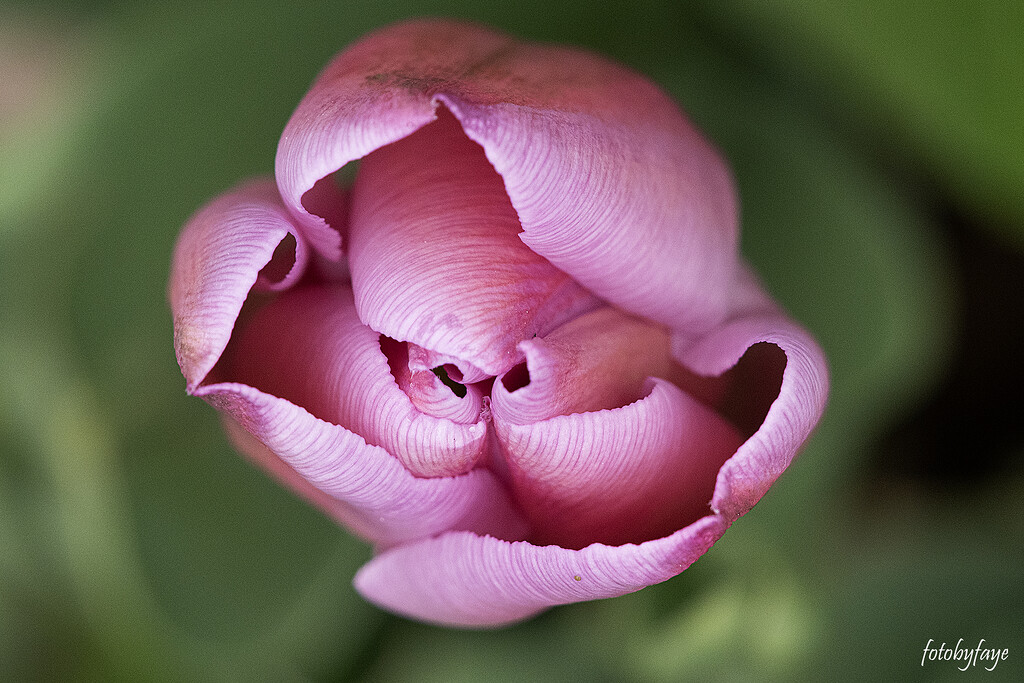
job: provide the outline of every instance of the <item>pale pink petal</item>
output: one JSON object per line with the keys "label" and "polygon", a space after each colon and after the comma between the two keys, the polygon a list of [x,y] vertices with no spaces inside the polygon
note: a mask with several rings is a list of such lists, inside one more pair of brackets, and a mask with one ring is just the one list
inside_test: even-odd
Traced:
{"label": "pale pink petal", "polygon": [[479,385],[462,385],[451,379],[451,374],[461,375],[456,369],[440,366],[439,370],[449,377],[450,387],[439,376],[437,367],[414,369],[409,361],[409,351],[407,344],[381,337],[381,346],[398,385],[420,412],[439,418],[443,418],[461,424],[470,424],[480,421],[483,407],[484,392]]}
{"label": "pale pink petal", "polygon": [[[620,89],[614,98],[623,105],[595,113],[560,111],[539,113],[535,108],[504,104],[479,105],[468,96],[441,94],[435,96],[452,110],[471,139],[480,143],[501,177],[524,230],[522,241],[595,294],[625,310],[672,327],[703,331],[717,323],[725,313],[727,286],[737,262],[737,208],[730,176],[719,156],[661,92],[637,76],[605,74]],[[558,67],[561,51],[551,47],[549,54],[537,57],[535,78]],[[613,66],[579,58],[571,64],[596,71]],[[658,112],[649,118],[633,118],[639,112]]]}
{"label": "pale pink petal", "polygon": [[666,580],[682,572],[713,545],[725,531],[728,525],[718,516],[707,516],[667,537],[637,545],[610,546],[595,544],[578,551],[554,546],[541,547],[524,542],[511,542],[464,532],[453,532],[386,550],[361,568],[354,579],[355,587],[364,597],[387,609],[409,617],[444,625],[476,627],[498,626],[527,618],[550,606],[623,595]]}
{"label": "pale pink petal", "polygon": [[478,419],[466,425],[420,413],[397,384],[380,344],[380,335],[361,323],[355,313],[350,288],[335,284],[322,286],[306,286],[287,292],[257,312],[240,333],[231,353],[232,365],[224,369],[229,377],[301,406],[319,418],[347,428],[361,435],[370,443],[385,448],[417,476],[448,476],[472,470],[484,453],[486,424]]}
{"label": "pale pink petal", "polygon": [[452,375],[455,380],[464,383],[476,383],[494,376],[485,371],[459,358],[427,349],[412,343],[408,343],[409,366],[413,371],[428,370],[441,366],[452,366]]}
{"label": "pale pink petal", "polygon": [[[350,198],[346,190],[342,188],[334,176],[327,176],[318,180],[302,197],[302,205],[318,219],[315,225],[308,225],[298,221],[304,232],[315,247],[324,239],[325,234],[332,238],[332,243],[339,240],[342,247],[347,238]],[[343,263],[336,249],[318,249],[319,254],[330,262]],[[298,218],[307,217],[300,214]]]}
{"label": "pale pink petal", "polygon": [[174,323],[174,342],[176,355],[190,391],[194,391],[217,362],[227,345],[240,310],[254,284],[264,289],[279,290],[292,286],[304,271],[308,258],[308,250],[271,181],[261,180],[245,184],[211,202],[191,218],[180,235],[173,255],[168,292]]}
{"label": "pale pink petal", "polygon": [[325,69],[289,122],[278,149],[276,172],[282,196],[301,224],[323,228],[313,242],[319,249],[338,251],[340,239],[303,206],[303,195],[319,180],[349,162],[413,132],[433,120],[441,103],[455,115],[470,138],[481,144],[500,176],[523,227],[523,242],[594,293],[627,310],[676,328],[704,332],[724,316],[729,286],[737,261],[737,208],[730,175],[719,156],[664,93],[639,75],[596,56],[568,48],[525,44],[473,24],[436,20],[409,22],[381,30],[350,47]]}
{"label": "pale pink petal", "polygon": [[[744,271],[733,289],[736,311],[726,323],[695,342],[680,334],[673,340],[674,354],[678,360],[702,374],[717,375],[731,368],[743,354],[757,345],[774,344],[785,353],[785,366],[778,394],[756,432],[719,471],[712,508],[731,521],[746,513],[763,495],[788,466],[819,420],[825,408],[829,385],[827,366],[823,353],[811,336],[789,318],[764,294],[750,273]],[[748,391],[757,391],[758,387],[749,381]]]}
{"label": "pale pink petal", "polygon": [[744,441],[737,431],[719,415],[665,380],[651,379],[646,387],[648,396],[621,408],[560,416],[532,424],[513,424],[502,421],[495,410],[494,425],[508,464],[514,497],[532,525],[531,540],[575,549],[596,542],[611,544],[636,543],[666,535],[709,513],[717,471]]}
{"label": "pale pink petal", "polygon": [[426,92],[433,74],[451,69],[452,64],[472,64],[485,60],[510,42],[508,38],[482,29],[473,29],[465,40],[449,40],[451,31],[444,35],[436,34],[430,27],[456,26],[445,22],[409,22],[383,29],[351,45],[324,69],[291,117],[283,133],[277,150],[275,175],[285,203],[306,231],[316,249],[336,259],[341,254],[341,236],[324,222],[313,206],[306,206],[306,193],[319,181],[351,161],[361,158],[372,151],[406,136],[433,120],[435,106]]}
{"label": "pale pink petal", "polygon": [[437,120],[407,137],[373,152],[362,160],[353,192],[349,242],[349,261],[357,311],[365,324],[390,337],[466,361],[494,376],[518,362],[517,343],[549,329],[553,321],[562,319],[565,310],[593,304],[590,295],[566,275],[525,246],[519,237],[520,225],[501,180],[487,160],[480,146],[467,138],[455,118],[442,109]]}
{"label": "pale pink petal", "polygon": [[758,430],[719,471],[712,508],[730,519],[737,519],[754,505],[788,466],[819,420],[824,409],[828,388],[826,364],[820,350],[806,332],[783,316],[748,317],[734,321],[711,334],[681,354],[682,358],[696,369],[712,373],[737,352],[741,353],[753,344],[764,342],[775,344],[785,352],[786,362],[780,391]]}
{"label": "pale pink petal", "polygon": [[392,456],[344,428],[323,421],[283,399],[269,395],[242,384],[222,383],[201,386],[196,392],[228,418],[229,430],[237,446],[299,493],[363,537],[383,547],[432,535],[450,529],[461,529],[513,539],[522,537],[523,527],[502,487],[488,471],[481,468],[457,477],[426,479],[414,477]]}
{"label": "pale pink petal", "polygon": [[714,383],[694,375],[674,361],[671,354],[669,333],[665,327],[631,316],[611,307],[603,307],[572,320],[544,336],[522,342],[518,347],[525,357],[525,366],[518,367],[495,383],[492,393],[492,407],[494,415],[504,421],[519,424],[542,421],[554,416],[621,407],[639,399],[646,393],[643,388],[648,377],[664,378],[707,403],[713,403],[716,393]]}

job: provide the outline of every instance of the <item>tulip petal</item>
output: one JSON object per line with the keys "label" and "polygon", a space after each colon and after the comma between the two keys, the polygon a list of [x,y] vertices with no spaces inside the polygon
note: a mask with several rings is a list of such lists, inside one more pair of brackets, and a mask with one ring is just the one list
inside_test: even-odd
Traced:
{"label": "tulip petal", "polygon": [[358,534],[383,547],[435,534],[450,529],[463,529],[504,538],[522,538],[523,528],[503,489],[490,472],[481,468],[457,477],[426,479],[415,477],[384,449],[367,444],[361,437],[341,427],[323,421],[287,401],[242,384],[220,383],[202,386],[195,392],[229,418],[230,430],[237,446],[291,487]]}
{"label": "tulip petal", "polygon": [[455,118],[441,109],[437,120],[405,138],[371,153],[361,162],[353,192],[349,260],[357,311],[365,325],[393,338],[466,361],[495,376],[518,362],[517,343],[549,329],[580,307],[593,307],[589,293],[522,243],[518,218],[506,195],[502,181],[487,160],[480,146],[466,137]]}
{"label": "tulip petal", "polygon": [[290,288],[303,273],[308,260],[306,244],[285,208],[272,181],[262,180],[241,186],[215,200],[192,217],[179,237],[173,257],[168,293],[174,319],[174,340],[176,355],[190,392],[194,392],[219,359],[229,341],[233,326],[252,287],[276,290]]}
{"label": "tulip petal", "polygon": [[729,284],[737,263],[737,207],[731,179],[723,161],[667,96],[640,75],[598,57],[567,48],[516,43],[506,36],[472,24],[438,20],[409,22],[384,29],[351,46],[325,69],[289,122],[278,149],[276,173],[282,196],[317,248],[338,253],[339,237],[303,205],[303,196],[319,180],[346,164],[433,122],[438,105],[443,104],[457,117],[468,136],[483,146],[488,159],[500,175],[523,228],[522,240],[534,251],[599,296],[627,310],[675,328],[704,332],[725,316]]}
{"label": "tulip petal", "polygon": [[443,366],[453,366],[453,379],[464,384],[478,382],[494,377],[483,370],[465,361],[450,355],[440,353],[426,349],[415,344],[407,343],[409,367],[412,371],[428,370]]}
{"label": "tulip petal", "polygon": [[[384,29],[350,46],[324,69],[287,123],[277,149],[275,173],[282,197],[316,249],[330,258],[337,259],[341,253],[341,235],[333,230],[307,199],[306,195],[318,181],[349,163],[410,134],[435,119],[435,105],[424,91],[430,79],[428,73],[447,69],[450,63],[476,63],[508,44],[508,39],[495,33],[477,30],[471,39],[447,42],[432,40],[430,32],[415,27],[432,25],[445,26],[445,22],[409,22],[406,30]],[[403,81],[394,73],[405,65],[410,76]],[[411,55],[409,39],[419,40],[421,44]]]}
{"label": "tulip petal", "polygon": [[635,543],[667,535],[710,512],[709,504],[719,469],[744,441],[737,431],[713,410],[701,404],[668,381],[653,378],[646,387],[648,396],[621,408],[560,416],[538,423],[522,425],[504,422],[495,411],[494,426],[508,463],[514,497],[534,527],[531,541],[577,548],[596,542],[611,544]]}
{"label": "tulip petal", "polygon": [[721,537],[728,525],[718,516],[707,516],[664,538],[637,545],[610,546],[595,544],[579,550],[506,541],[464,532],[452,532],[386,550],[362,567],[354,579],[355,588],[367,599],[404,616],[444,625],[475,627],[499,626],[529,617],[550,606],[623,595],[671,578],[686,569]]}
{"label": "tulip petal", "polygon": [[[399,387],[409,398],[414,406],[421,412],[439,418],[444,418],[460,424],[470,424],[479,421],[483,408],[484,391],[477,385],[459,385],[449,378],[450,387],[433,368],[412,369],[410,361],[408,345],[381,337],[381,347],[388,359],[389,365]],[[442,364],[440,371],[449,374]]]}
{"label": "tulip petal", "polygon": [[486,424],[477,418],[467,425],[421,413],[397,384],[381,346],[380,335],[362,324],[356,315],[350,288],[334,284],[323,286],[303,286],[286,293],[255,313],[251,321],[242,329],[230,353],[231,365],[227,370],[230,378],[291,401],[323,420],[351,429],[372,444],[385,448],[418,477],[450,476],[471,470],[483,456],[486,443]]}
{"label": "tulip petal", "polygon": [[[504,184],[523,227],[522,242],[595,294],[625,310],[672,327],[707,331],[725,315],[727,286],[736,264],[737,212],[730,176],[715,151],[690,127],[667,98],[645,81],[608,75],[622,89],[614,96],[629,109],[616,108],[596,116],[589,113],[548,112],[509,104],[479,105],[469,99],[444,94],[436,96],[459,118],[468,136],[482,145]],[[635,120],[633,112],[659,111],[676,115]],[[536,68],[554,70],[561,56],[553,53]]]}
{"label": "tulip petal", "polygon": [[723,466],[718,476],[711,508],[731,522],[751,509],[789,465],[820,419],[825,407],[829,386],[827,365],[822,351],[808,333],[782,313],[761,288],[749,272],[742,272],[733,291],[737,310],[726,323],[696,341],[679,334],[673,341],[673,352],[677,359],[700,374],[717,375],[732,367],[745,352],[756,344],[765,343],[777,345],[785,354],[785,366],[778,395],[757,430]]}
{"label": "tulip petal", "polygon": [[696,376],[675,362],[671,354],[669,333],[664,327],[629,315],[610,307],[601,307],[559,327],[547,335],[522,342],[518,347],[526,359],[524,365],[495,383],[492,393],[492,410],[497,419],[517,424],[537,422],[556,416],[622,407],[639,399],[646,394],[643,388],[648,377],[659,377],[668,380],[705,403],[713,403],[716,381]]}

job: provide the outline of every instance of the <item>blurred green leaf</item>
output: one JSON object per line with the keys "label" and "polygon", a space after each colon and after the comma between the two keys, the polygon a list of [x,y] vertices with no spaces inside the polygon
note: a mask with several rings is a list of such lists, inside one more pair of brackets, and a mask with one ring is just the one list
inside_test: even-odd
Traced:
{"label": "blurred green leaf", "polygon": [[[961,680],[966,674],[1001,681],[1020,680],[1020,660],[1013,654],[1020,637],[1020,616],[1024,608],[1024,592],[1019,577],[1024,555],[1020,541],[1024,534],[1024,517],[1017,502],[1024,491],[1024,473],[1018,465],[1015,475],[985,491],[959,492],[950,500],[907,489],[890,488],[874,491],[869,508],[852,521],[843,562],[823,596],[829,603],[830,626],[816,663],[817,670],[841,672],[851,680],[897,677],[908,680]],[[1009,648],[1010,658],[991,672],[979,670],[961,672],[948,661],[920,663],[923,650],[929,639],[952,646],[961,638],[973,648],[984,638],[988,647]]]}
{"label": "blurred green leaf", "polygon": [[105,84],[97,77],[106,60],[104,36],[99,26],[65,18],[42,17],[0,5],[0,81],[4,84],[0,92],[0,237],[29,229],[36,206],[47,201],[49,194],[54,192],[64,159],[73,153],[77,135],[94,120],[108,92]]}
{"label": "blurred green leaf", "polygon": [[706,6],[721,26],[741,32],[752,54],[765,53],[782,60],[801,78],[816,77],[828,92],[821,95],[839,115],[881,138],[868,144],[911,147],[939,177],[946,190],[1020,246],[1024,246],[1024,127],[1019,120],[1024,107],[1024,49],[1024,5],[1014,0],[907,2],[864,0],[858,2],[787,0],[766,3],[747,0],[731,0]]}

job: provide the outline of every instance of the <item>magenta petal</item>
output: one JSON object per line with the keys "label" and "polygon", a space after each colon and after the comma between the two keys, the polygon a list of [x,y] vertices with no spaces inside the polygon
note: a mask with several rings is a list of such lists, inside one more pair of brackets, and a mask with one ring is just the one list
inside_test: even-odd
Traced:
{"label": "magenta petal", "polygon": [[775,344],[785,353],[786,363],[778,396],[771,406],[760,427],[723,466],[718,476],[712,508],[731,521],[750,510],[788,466],[819,420],[825,408],[829,382],[826,362],[822,351],[808,333],[782,313],[761,290],[750,274],[743,272],[734,293],[740,311],[724,324],[695,342],[681,335],[673,340],[674,356],[701,374],[718,375],[732,367],[748,348],[760,342]]}
{"label": "magenta petal", "polygon": [[450,476],[471,470],[483,455],[486,442],[486,424],[477,418],[467,425],[421,413],[399,387],[381,347],[380,335],[361,323],[355,312],[350,288],[338,285],[295,288],[258,311],[241,332],[232,351],[231,378],[288,400],[324,420],[346,427],[364,437],[369,443],[383,447],[417,476]]}
{"label": "magenta petal", "polygon": [[470,363],[492,375],[501,374],[518,361],[516,344],[546,330],[569,309],[593,305],[589,293],[523,244],[519,236],[520,226],[500,179],[478,145],[467,138],[454,118],[442,109],[437,120],[404,139],[368,154],[362,161],[353,191],[349,257],[356,307],[363,322],[383,334]]}
{"label": "magenta petal", "polygon": [[665,380],[651,380],[648,396],[622,408],[554,417],[543,422],[521,425],[504,422],[495,412],[495,430],[506,455],[514,497],[534,527],[533,541],[576,548],[595,542],[612,544],[633,543],[663,536],[710,512],[709,504],[718,470],[743,441],[735,429],[717,414]]}
{"label": "magenta petal", "polygon": [[479,469],[457,477],[428,479],[416,478],[382,448],[369,445],[359,436],[341,427],[319,420],[295,405],[242,384],[222,383],[199,387],[197,393],[232,420],[234,440],[238,446],[289,485],[364,538],[384,547],[452,529],[461,529],[508,538],[521,538],[522,526],[499,482],[486,470]]}
{"label": "magenta petal", "polygon": [[[301,275],[308,261],[308,250],[271,181],[262,180],[248,183],[216,199],[192,217],[179,237],[173,257],[168,293],[174,319],[174,340],[176,354],[190,392],[194,390],[214,366],[227,345],[236,319],[251,289],[260,281],[266,289],[280,290],[292,286]],[[272,277],[260,272],[274,260],[275,250],[286,245],[285,239],[294,240],[294,264],[274,267]]]}
{"label": "magenta petal", "polygon": [[717,541],[728,526],[720,517],[707,516],[667,537],[637,545],[610,546],[595,544],[578,551],[554,546],[541,547],[524,542],[511,542],[464,532],[453,532],[387,550],[362,567],[354,579],[355,587],[364,597],[387,609],[412,618],[445,625],[476,627],[498,626],[524,619],[550,606],[623,595],[666,580],[682,572]]}
{"label": "magenta petal", "polygon": [[503,182],[524,230],[522,238],[529,247],[596,294],[625,309],[676,328],[706,331],[725,314],[729,284],[737,261],[737,209],[731,178],[722,160],[667,96],[643,77],[596,56],[567,48],[517,43],[506,36],[472,24],[437,20],[408,22],[382,30],[353,45],[326,68],[291,118],[278,148],[276,174],[283,198],[301,223],[315,230],[309,237],[319,249],[338,252],[338,236],[302,206],[302,197],[316,181],[353,160],[409,134],[433,120],[435,109],[442,103],[452,111],[470,138],[481,144]]}

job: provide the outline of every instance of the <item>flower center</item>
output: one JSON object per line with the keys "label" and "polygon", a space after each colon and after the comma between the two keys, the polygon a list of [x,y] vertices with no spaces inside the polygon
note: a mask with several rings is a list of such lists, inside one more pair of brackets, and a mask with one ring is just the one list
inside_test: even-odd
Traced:
{"label": "flower center", "polygon": [[451,375],[459,371],[452,366],[442,365],[431,369],[431,371],[440,379],[441,383],[448,387],[458,398],[465,398],[467,394],[467,390],[466,386],[454,380]]}

